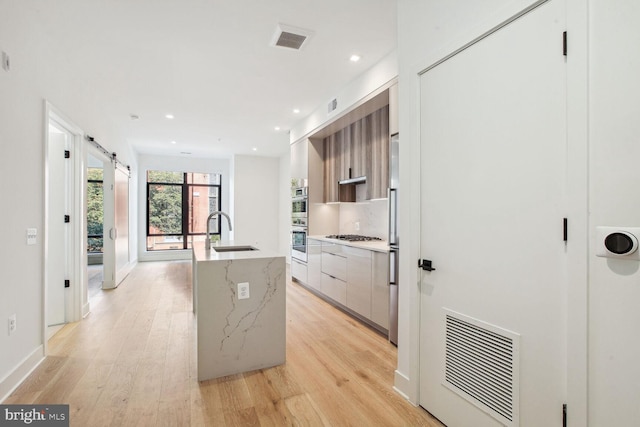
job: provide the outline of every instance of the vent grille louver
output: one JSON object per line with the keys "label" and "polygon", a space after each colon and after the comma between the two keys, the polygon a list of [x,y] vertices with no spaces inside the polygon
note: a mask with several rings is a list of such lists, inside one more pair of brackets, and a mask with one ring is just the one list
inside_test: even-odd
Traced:
{"label": "vent grille louver", "polygon": [[445,362],[444,385],[478,407],[491,415],[507,426],[518,426],[518,391],[519,365],[518,361],[519,335],[494,326],[445,309]]}
{"label": "vent grille louver", "polygon": [[314,32],[312,31],[283,24],[278,24],[275,32],[272,37],[270,44],[272,46],[282,48],[289,50],[296,50],[298,51],[308,44],[310,38],[313,36]]}
{"label": "vent grille louver", "polygon": [[295,49],[297,50],[301,48],[302,44],[304,43],[307,38],[306,36],[283,31],[278,38],[275,44],[277,46]]}

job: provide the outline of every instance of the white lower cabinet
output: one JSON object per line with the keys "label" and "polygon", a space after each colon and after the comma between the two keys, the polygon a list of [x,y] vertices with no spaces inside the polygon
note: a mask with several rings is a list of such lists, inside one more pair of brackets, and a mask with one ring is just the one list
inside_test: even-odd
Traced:
{"label": "white lower cabinet", "polygon": [[307,274],[307,264],[300,261],[294,258],[291,258],[291,276],[300,282],[307,284],[308,279]]}
{"label": "white lower cabinet", "polygon": [[305,272],[307,280],[304,284],[345,307],[362,318],[382,329],[387,330],[389,326],[389,285],[388,280],[389,258],[387,252],[380,252],[329,242],[312,239],[308,239],[308,261]]}
{"label": "white lower cabinet", "polygon": [[372,275],[372,251],[368,250],[351,247],[345,247],[344,252],[347,256],[346,304],[348,308],[368,319],[371,318]]}
{"label": "white lower cabinet", "polygon": [[375,323],[385,329],[389,330],[389,318],[390,314],[389,309],[390,297],[389,274],[389,254],[381,252],[372,252],[372,277],[371,300],[371,315],[370,319]]}
{"label": "white lower cabinet", "polygon": [[321,292],[330,298],[339,303],[346,306],[346,282],[328,274],[322,272],[321,283]]}
{"label": "white lower cabinet", "polygon": [[307,280],[306,285],[318,291],[321,291],[321,287],[322,273],[321,269],[322,261],[322,242],[319,240],[311,239],[307,239],[307,254],[308,258],[307,263]]}

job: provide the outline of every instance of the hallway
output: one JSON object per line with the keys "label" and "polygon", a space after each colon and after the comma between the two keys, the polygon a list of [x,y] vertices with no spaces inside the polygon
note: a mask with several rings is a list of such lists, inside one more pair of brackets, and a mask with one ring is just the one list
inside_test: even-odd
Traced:
{"label": "hallway", "polygon": [[86,320],[68,325],[50,340],[48,357],[4,403],[69,403],[71,426],[165,425],[169,426],[294,425],[441,426],[426,411],[412,406],[392,389],[397,349],[381,336],[315,297],[294,283],[287,282],[287,363],[281,366],[197,383],[194,338],[194,320],[191,301],[191,263],[185,261],[139,263],[116,290],[102,291],[101,297]]}

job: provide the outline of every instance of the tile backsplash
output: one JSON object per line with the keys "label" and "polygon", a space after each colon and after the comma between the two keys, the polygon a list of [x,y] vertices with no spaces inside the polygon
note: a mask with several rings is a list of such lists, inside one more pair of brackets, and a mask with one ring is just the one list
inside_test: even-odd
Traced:
{"label": "tile backsplash", "polygon": [[356,193],[356,203],[340,203],[340,219],[339,234],[356,234],[377,237],[387,241],[388,233],[388,199],[372,200],[364,200],[364,196],[365,185],[358,185]]}

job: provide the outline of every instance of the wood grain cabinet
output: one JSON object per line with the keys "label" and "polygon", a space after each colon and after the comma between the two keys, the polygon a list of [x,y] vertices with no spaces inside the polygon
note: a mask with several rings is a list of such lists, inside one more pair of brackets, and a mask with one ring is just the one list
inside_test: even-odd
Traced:
{"label": "wood grain cabinet", "polygon": [[[350,157],[349,133],[347,129],[343,129],[331,135],[324,140],[324,202],[341,202],[340,188],[338,181],[349,178]],[[346,198],[343,194],[342,199]]]}
{"label": "wood grain cabinet", "polygon": [[365,117],[366,127],[368,133],[366,150],[368,158],[366,165],[367,187],[366,198],[369,199],[387,198],[387,194],[389,175],[389,107],[386,106]]}
{"label": "wood grain cabinet", "polygon": [[324,175],[325,203],[336,202],[355,201],[355,186],[340,186],[337,182],[344,179],[367,176],[367,184],[366,199],[385,198],[388,185],[388,155],[389,133],[389,106],[387,105],[331,135],[324,139]]}

